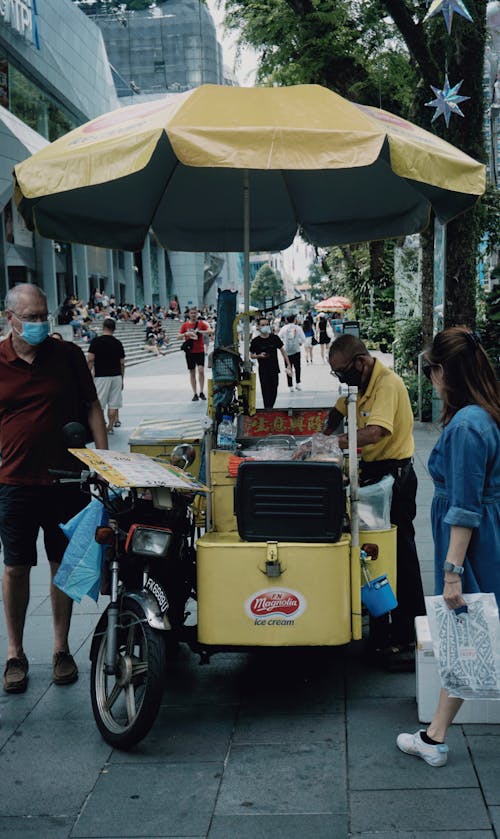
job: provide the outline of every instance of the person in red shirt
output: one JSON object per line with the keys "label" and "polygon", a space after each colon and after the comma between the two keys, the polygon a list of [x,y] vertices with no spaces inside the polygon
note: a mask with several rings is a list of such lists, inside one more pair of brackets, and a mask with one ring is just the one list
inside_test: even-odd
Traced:
{"label": "person in red shirt", "polygon": [[37,561],[36,543],[39,529],[43,528],[45,547],[51,570],[51,598],[54,632],[53,679],[55,684],[68,684],[78,679],[78,669],[69,651],[68,638],[73,601],[52,583],[68,542],[58,525],[71,517],[87,503],[76,487],[58,486],[49,472],[49,468],[76,469],[76,462],[66,450],[62,430],[65,424],[76,419],[83,403],[87,408],[88,423],[97,447],[107,448],[106,427],[94,385],[83,354],[76,346],[50,339],[46,296],[37,286],[25,283],[8,290],[5,303],[6,315],[12,332],[0,344],[0,440],[2,457],[0,467],[0,535],[4,557],[2,588],[8,638],[7,660],[3,677],[3,689],[10,693],[21,693],[27,688],[29,664],[23,648],[24,625],[29,601],[30,571]]}
{"label": "person in red shirt", "polygon": [[[179,337],[192,340],[191,348],[186,350],[185,354],[187,366],[190,376],[190,380],[193,392],[192,401],[207,400],[204,391],[205,369],[205,344],[204,339],[205,335],[211,335],[213,332],[208,323],[198,318],[198,312],[195,307],[191,307],[188,312],[188,318],[181,326],[179,332]],[[197,390],[196,379],[196,371],[198,375],[199,390]]]}

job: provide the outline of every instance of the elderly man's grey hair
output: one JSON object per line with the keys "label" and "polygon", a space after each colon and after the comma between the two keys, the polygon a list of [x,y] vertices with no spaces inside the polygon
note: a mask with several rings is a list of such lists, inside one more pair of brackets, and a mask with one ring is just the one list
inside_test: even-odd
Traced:
{"label": "elderly man's grey hair", "polygon": [[46,300],[46,294],[40,287],[34,284],[26,283],[21,283],[9,289],[5,298],[5,309],[11,311],[15,311],[16,306],[22,296],[28,291],[34,290],[42,298]]}

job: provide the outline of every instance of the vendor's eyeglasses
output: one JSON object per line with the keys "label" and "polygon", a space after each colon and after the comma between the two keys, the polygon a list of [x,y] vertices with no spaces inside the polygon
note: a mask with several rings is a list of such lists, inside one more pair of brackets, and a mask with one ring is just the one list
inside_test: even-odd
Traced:
{"label": "vendor's eyeglasses", "polygon": [[359,356],[354,356],[350,363],[345,367],[341,369],[336,370],[332,368],[330,372],[334,376],[340,377],[344,375],[350,371],[354,365],[356,360]]}

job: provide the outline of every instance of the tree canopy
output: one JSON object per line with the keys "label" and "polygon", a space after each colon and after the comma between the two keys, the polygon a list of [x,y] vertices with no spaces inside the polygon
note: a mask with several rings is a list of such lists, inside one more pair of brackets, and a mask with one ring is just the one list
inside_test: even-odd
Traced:
{"label": "tree canopy", "polygon": [[273,301],[271,305],[281,301],[284,296],[284,286],[281,278],[271,267],[267,262],[257,272],[250,289],[250,299],[252,304],[258,306],[263,309],[269,308],[269,300]]}
{"label": "tree canopy", "polygon": [[[473,23],[456,14],[453,19],[452,30],[448,35],[442,14],[424,22],[428,7],[425,0],[224,0],[226,27],[240,33],[240,42],[257,50],[260,57],[258,81],[263,84],[319,83],[354,101],[379,106],[411,119],[426,129],[438,134],[476,159],[485,161],[483,75],[486,28],[486,0],[468,4]],[[445,323],[474,323],[477,249],[485,224],[485,216],[479,204],[473,209],[449,223],[446,274]],[[471,97],[463,106],[464,118],[453,115],[448,128],[442,118],[431,123],[434,111],[425,104],[435,96],[430,87],[442,88],[446,72],[452,85],[463,79],[461,94]],[[426,254],[424,261],[424,331],[430,336],[432,329],[432,234],[423,237]]]}

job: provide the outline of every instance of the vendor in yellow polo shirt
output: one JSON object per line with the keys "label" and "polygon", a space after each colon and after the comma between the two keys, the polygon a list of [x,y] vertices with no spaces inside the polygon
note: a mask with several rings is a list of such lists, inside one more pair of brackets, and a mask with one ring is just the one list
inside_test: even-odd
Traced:
{"label": "vendor in yellow polo shirt", "polygon": [[[360,485],[375,483],[389,473],[395,478],[391,510],[391,522],[397,526],[397,591],[398,607],[392,613],[390,622],[387,616],[370,621],[370,646],[389,670],[414,669],[414,617],[426,613],[413,524],[416,513],[416,501],[417,481],[412,462],[414,450],[413,429],[413,416],[408,394],[402,379],[372,356],[359,338],[345,334],[336,339],[330,347],[329,360],[332,371],[342,383],[358,387],[357,416],[357,446],[361,448]],[[347,414],[346,400],[341,396],[329,414],[325,426],[325,433],[332,433]],[[348,443],[347,434],[339,435],[339,445],[345,449]]]}

